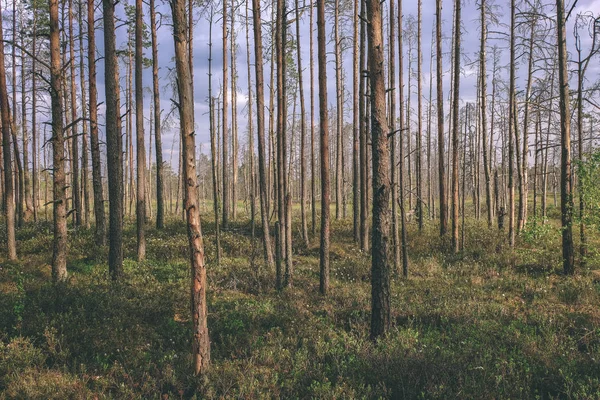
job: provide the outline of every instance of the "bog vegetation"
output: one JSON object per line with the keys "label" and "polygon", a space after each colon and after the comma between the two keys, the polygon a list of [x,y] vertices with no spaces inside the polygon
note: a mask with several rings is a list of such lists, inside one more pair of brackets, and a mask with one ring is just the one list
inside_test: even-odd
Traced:
{"label": "bog vegetation", "polygon": [[432,4],[371,0],[188,0],[115,2],[111,0],[13,0],[0,5],[0,195],[0,399],[13,398],[600,398],[600,159],[597,130],[600,106],[600,10],[596,3],[530,0],[436,1]]}

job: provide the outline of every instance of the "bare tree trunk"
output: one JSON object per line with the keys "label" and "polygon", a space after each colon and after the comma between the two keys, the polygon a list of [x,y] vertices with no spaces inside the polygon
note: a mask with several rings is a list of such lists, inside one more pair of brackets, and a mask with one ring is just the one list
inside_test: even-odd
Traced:
{"label": "bare tree trunk", "polygon": [[263,249],[266,266],[270,272],[274,269],[274,263],[271,245],[271,240],[269,224],[269,216],[267,182],[267,174],[265,148],[264,121],[264,83],[263,60],[262,35],[260,0],[253,0],[254,45],[255,47],[255,69],[256,83],[257,125],[258,155],[260,203],[261,211],[261,219],[263,235]]}
{"label": "bare tree trunk", "polygon": [[223,159],[222,164],[222,182],[223,210],[222,214],[223,228],[227,229],[228,227],[230,208],[229,186],[228,149],[229,151],[228,124],[228,66],[227,59],[228,55],[227,44],[227,38],[228,34],[227,27],[227,1],[223,0],[222,30],[223,42],[223,71],[222,78],[223,80],[222,87],[222,155]]}
{"label": "bare tree trunk", "polygon": [[360,0],[354,0],[353,21],[353,36],[354,40],[353,47],[353,130],[352,161],[353,183],[352,187],[353,191],[353,239],[358,244],[360,240],[360,200],[359,163],[359,137],[360,131],[359,127],[360,123],[359,98],[362,94],[360,91],[360,78],[359,39],[359,6]]}
{"label": "bare tree trunk", "polygon": [[313,237],[316,233],[316,172],[315,153],[314,104],[314,43],[313,39],[314,19],[314,0],[310,0],[310,8],[309,12],[310,18],[310,66],[310,123],[311,145],[311,200],[312,222],[312,231]]}
{"label": "bare tree trunk", "polygon": [[157,229],[164,229],[164,217],[165,213],[164,196],[164,169],[162,149],[161,111],[160,102],[160,97],[158,71],[158,47],[156,17],[155,0],[150,0],[150,24],[152,47],[152,63],[153,85],[154,122],[155,145],[156,151],[156,196],[157,202],[156,225]]}
{"label": "bare tree trunk", "polygon": [[246,0],[246,5],[245,9],[246,13],[245,17],[246,41],[247,74],[248,84],[248,115],[249,157],[250,171],[249,175],[250,198],[251,230],[253,239],[255,236],[255,229],[256,225],[255,221],[256,207],[255,194],[256,196],[256,179],[254,162],[254,135],[252,117],[252,89],[251,74],[250,43],[249,35],[250,37],[249,26],[250,22],[248,13],[249,9],[250,1]]}
{"label": "bare tree trunk", "polygon": [[229,34],[230,41],[231,63],[231,103],[232,123],[231,127],[232,161],[231,167],[232,171],[231,196],[232,218],[235,222],[237,218],[237,197],[238,169],[238,127],[237,104],[237,68],[236,57],[237,49],[236,44],[235,19],[235,0],[232,0],[230,22],[230,30]]}
{"label": "bare tree trunk", "polygon": [[301,215],[302,235],[305,246],[308,248],[309,245],[308,230],[306,215],[306,163],[305,148],[306,126],[306,120],[305,101],[304,97],[302,64],[301,49],[300,22],[300,13],[298,0],[296,0],[296,25],[297,47],[297,60],[298,80],[300,104],[300,110],[301,114],[300,119],[300,171],[301,211]]}
{"label": "bare tree trunk", "polygon": [[51,66],[51,85],[50,90],[52,106],[52,134],[53,156],[53,180],[54,196],[53,200],[54,218],[54,237],[52,267],[53,282],[61,282],[67,280],[67,268],[66,264],[67,250],[67,207],[65,170],[64,139],[62,107],[60,96],[62,75],[58,15],[58,0],[49,0],[50,22],[50,44]]}
{"label": "bare tree trunk", "polygon": [[343,147],[342,141],[343,119],[343,108],[342,101],[343,91],[341,73],[342,64],[341,57],[339,30],[339,0],[335,0],[334,9],[334,47],[335,61],[336,83],[336,158],[335,181],[336,188],[335,205],[335,216],[336,220],[340,220],[340,214],[341,208],[343,179],[342,175],[343,165],[342,159]]}
{"label": "bare tree trunk", "polygon": [[[6,220],[7,240],[7,249],[8,259],[13,261],[17,259],[17,252],[15,234],[15,208],[13,184],[12,161],[10,147],[10,113],[6,79],[6,72],[4,56],[4,43],[2,29],[2,24],[0,24],[0,103],[2,139],[2,146],[4,182],[4,211]],[[52,33],[58,34],[58,9],[57,0],[50,1],[51,11],[56,11],[56,15],[52,14],[56,19],[52,21]]]}
{"label": "bare tree trunk", "polygon": [[[393,190],[399,190],[400,224],[400,228],[401,232],[400,236],[402,249],[402,273],[404,278],[408,278],[408,269],[409,265],[408,258],[406,220],[404,185],[404,138],[405,134],[404,113],[404,85],[403,52],[403,29],[402,31],[403,23],[402,0],[398,0],[398,42],[399,64],[399,100],[400,106],[399,111],[400,115],[399,124],[399,159],[398,188]],[[396,168],[394,164],[391,168]]]}
{"label": "bare tree trunk", "polygon": [[[360,37],[360,82],[359,115],[359,149],[360,179],[360,244],[362,252],[367,252],[369,247],[368,208],[368,156],[366,103],[367,101],[367,82],[366,59],[367,48],[366,41],[366,22],[361,20]],[[361,14],[366,16],[366,5],[364,0],[361,0]]]}
{"label": "bare tree trunk", "polygon": [[[32,58],[32,180],[33,214],[34,221],[38,222],[39,181],[38,168],[37,119],[37,74],[36,57]],[[32,54],[35,56],[37,53],[37,9],[35,4],[33,4],[32,13],[33,11],[33,27]],[[0,159],[0,169],[2,163]],[[0,182],[3,180],[0,176]]]}
{"label": "bare tree trunk", "polygon": [[78,138],[77,109],[75,74],[74,32],[73,25],[73,11],[72,6],[73,0],[68,0],[69,28],[69,42],[70,86],[71,112],[71,123],[73,124],[70,130],[72,136],[71,141],[72,150],[71,151],[71,180],[75,222],[76,227],[82,226],[82,212],[80,187],[79,164],[79,143]]}
{"label": "bare tree trunk", "polygon": [[461,34],[461,0],[455,0],[455,20],[454,25],[455,29],[454,46],[454,64],[453,101],[452,105],[453,109],[452,152],[452,162],[453,166],[452,175],[452,191],[453,195],[452,204],[452,247],[454,252],[457,253],[459,249],[458,243],[459,225],[458,203],[459,201],[459,179],[458,175],[459,171],[458,149],[459,143],[459,118],[460,68]]}
{"label": "bare tree trunk", "polygon": [[485,180],[486,200],[488,227],[492,228],[492,205],[491,182],[490,163],[488,159],[487,122],[487,80],[486,57],[487,33],[486,8],[487,7],[486,0],[481,0],[480,9],[481,7],[481,29],[480,52],[480,64],[481,86],[481,112],[481,125],[483,149],[483,157]]}
{"label": "bare tree trunk", "polygon": [[318,49],[318,63],[320,130],[320,150],[321,172],[321,227],[320,250],[320,293],[324,295],[328,293],[330,268],[329,263],[330,233],[330,209],[329,138],[327,90],[327,80],[326,69],[327,65],[326,48],[325,7],[325,0],[317,0],[317,27]]}
{"label": "bare tree trunk", "polygon": [[104,202],[101,172],[101,162],[100,147],[98,133],[98,116],[96,74],[96,64],[95,59],[96,55],[95,34],[95,6],[93,0],[87,0],[88,45],[88,69],[89,77],[88,81],[89,89],[90,129],[90,135],[92,162],[92,180],[94,196],[94,212],[96,225],[95,230],[96,243],[99,245],[104,245],[106,240],[106,226]]}
{"label": "bare tree trunk", "polygon": [[83,223],[86,228],[89,228],[89,213],[90,209],[89,186],[89,157],[88,132],[88,113],[86,107],[87,103],[87,99],[85,87],[85,75],[83,29],[83,3],[81,0],[78,4],[79,43],[79,63],[82,111],[82,164],[82,185],[83,201],[82,205],[83,211]]}
{"label": "bare tree trunk", "polygon": [[533,57],[535,34],[536,20],[534,16],[534,21],[530,22],[532,23],[529,41],[529,53],[528,68],[527,83],[525,95],[525,105],[523,125],[523,139],[521,163],[522,177],[520,195],[518,229],[522,230],[527,222],[528,187],[528,154],[529,150],[528,137],[528,132],[530,112],[530,100],[533,77]]}
{"label": "bare tree trunk", "polygon": [[[392,239],[393,267],[394,271],[398,270],[400,263],[400,239],[398,233],[398,216],[397,209],[398,199],[396,171],[396,133],[395,123],[396,117],[396,107],[395,54],[395,40],[396,36],[395,27],[395,16],[394,12],[395,4],[389,3],[389,33],[388,56],[389,108],[389,125],[388,130],[390,137],[390,167],[391,173],[390,177],[391,195],[391,210],[392,216],[391,221]],[[401,130],[398,134],[402,135]]]}
{"label": "bare tree trunk", "polygon": [[194,111],[194,107],[191,86],[191,76],[185,18],[185,5],[184,0],[175,0],[170,3],[173,16],[173,32],[175,47],[179,100],[180,123],[182,146],[184,158],[184,200],[190,253],[191,275],[191,303],[193,335],[192,344],[193,366],[195,375],[206,373],[210,360],[210,344],[207,323],[207,313],[206,292],[207,286],[203,239],[201,231],[201,225],[197,199],[195,148],[195,135],[192,117]]}
{"label": "bare tree trunk", "polygon": [[517,116],[515,114],[516,107],[515,106],[515,35],[515,0],[511,0],[511,22],[510,45],[510,60],[509,114],[509,126],[508,133],[509,137],[508,144],[508,164],[508,173],[509,213],[509,246],[513,249],[515,240],[514,215],[514,184],[513,180],[514,158],[514,150],[515,146],[514,141],[516,135],[515,130],[516,125],[515,121]]}
{"label": "bare tree trunk", "polygon": [[367,26],[369,55],[369,72],[371,88],[371,120],[373,168],[373,218],[371,278],[372,290],[371,338],[376,339],[383,335],[389,330],[391,317],[390,306],[390,296],[389,233],[390,228],[389,211],[390,192],[389,171],[389,147],[386,129],[388,125],[386,118],[384,64],[382,29],[382,16],[381,5],[378,0],[367,0],[367,17],[370,22]]}
{"label": "bare tree trunk", "polygon": [[442,45],[442,0],[436,0],[436,68],[437,98],[437,118],[438,140],[438,167],[439,181],[440,227],[440,235],[443,236],[447,233],[447,223],[448,225],[447,210],[446,183],[446,171],[444,163],[445,156],[444,141],[444,129],[443,94],[443,71],[442,64],[443,60]]}
{"label": "bare tree trunk", "polygon": [[557,12],[557,32],[558,54],[559,87],[561,132],[561,210],[562,216],[561,220],[562,226],[563,267],[565,275],[572,275],[574,272],[574,250],[572,230],[573,199],[572,194],[571,159],[571,143],[569,97],[568,70],[567,56],[564,5],[563,0],[556,0]]}
{"label": "bare tree trunk", "polygon": [[136,193],[137,197],[136,206],[137,238],[137,260],[142,262],[145,258],[146,249],[145,228],[146,217],[145,168],[146,161],[144,137],[143,78],[143,9],[142,0],[136,0],[135,27],[135,92],[136,114],[136,146],[137,184]]}
{"label": "bare tree trunk", "polygon": [[108,173],[109,207],[109,270],[113,280],[118,280],[123,274],[123,190],[123,168],[122,141],[120,115],[120,96],[119,91],[118,66],[116,56],[114,10],[114,2],[110,0],[103,0],[104,43],[105,53],[105,75],[106,123],[107,161]]}
{"label": "bare tree trunk", "polygon": [[422,80],[422,49],[421,45],[422,27],[422,0],[418,0],[417,38],[417,78],[418,108],[417,113],[418,125],[416,143],[416,169],[417,191],[416,211],[418,227],[421,232],[423,228],[423,215],[422,164]]}

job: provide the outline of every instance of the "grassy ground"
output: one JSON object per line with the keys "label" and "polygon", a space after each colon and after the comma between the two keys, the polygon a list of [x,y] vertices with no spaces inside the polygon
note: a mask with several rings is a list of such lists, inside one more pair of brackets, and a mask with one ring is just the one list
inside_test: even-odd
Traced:
{"label": "grassy ground", "polygon": [[[331,296],[318,295],[318,239],[313,239],[309,250],[297,245],[294,255],[296,273],[293,288],[280,292],[274,290],[274,273],[263,269],[260,243],[251,239],[245,224],[236,224],[223,235],[224,260],[221,266],[213,265],[213,226],[205,220],[203,227],[209,262],[209,325],[212,349],[212,368],[204,378],[192,377],[190,352],[189,287],[185,225],[172,220],[164,231],[149,230],[147,262],[135,263],[135,231],[130,223],[125,234],[125,280],[116,284],[108,279],[105,250],[94,247],[91,231],[70,232],[69,283],[56,288],[50,283],[51,227],[48,223],[29,224],[17,233],[21,262],[9,263],[0,254],[0,398],[248,398],[600,398],[600,287],[587,269],[570,278],[560,275],[560,236],[555,226],[530,228],[519,238],[517,249],[511,256],[500,234],[475,221],[468,221],[465,250],[458,256],[448,256],[433,224],[419,235],[412,226],[409,232],[411,264],[409,280],[395,278],[392,285],[393,329],[387,338],[373,344],[368,338],[370,311],[370,259],[352,243],[350,222],[333,222]],[[600,265],[593,255],[589,268]]]}

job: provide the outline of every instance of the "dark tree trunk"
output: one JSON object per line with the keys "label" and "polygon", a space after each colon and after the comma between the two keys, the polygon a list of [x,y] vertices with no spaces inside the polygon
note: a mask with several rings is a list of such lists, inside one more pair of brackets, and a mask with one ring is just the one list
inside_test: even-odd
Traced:
{"label": "dark tree trunk", "polygon": [[389,170],[389,149],[386,129],[388,125],[385,113],[386,109],[384,67],[384,54],[382,32],[382,18],[381,3],[377,0],[367,0],[367,18],[369,22],[367,26],[369,71],[371,90],[371,123],[373,171],[373,222],[372,245],[372,269],[371,273],[372,295],[371,338],[376,339],[385,334],[390,329],[390,282],[389,247],[390,213],[389,209],[390,193]]}
{"label": "dark tree trunk", "polygon": [[114,2],[110,0],[103,0],[104,43],[105,53],[105,87],[106,109],[106,133],[109,203],[109,257],[108,261],[110,274],[113,280],[119,279],[123,273],[123,164],[120,113],[120,95],[119,91],[118,66],[116,55],[115,35]]}

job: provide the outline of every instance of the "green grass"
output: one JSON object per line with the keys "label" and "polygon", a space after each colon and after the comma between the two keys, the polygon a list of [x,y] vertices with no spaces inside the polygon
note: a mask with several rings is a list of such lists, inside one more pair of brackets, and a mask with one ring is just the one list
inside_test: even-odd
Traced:
{"label": "green grass", "polygon": [[[135,227],[129,223],[125,231],[125,279],[115,284],[107,277],[106,250],[95,247],[91,231],[70,232],[69,283],[56,287],[50,283],[51,224],[30,224],[18,231],[19,263],[9,263],[0,254],[0,398],[211,398],[443,398],[600,398],[600,284],[594,283],[589,270],[579,271],[575,277],[561,276],[559,231],[553,223],[547,228],[531,227],[519,237],[516,250],[511,254],[501,233],[486,228],[486,223],[468,220],[465,249],[459,255],[450,255],[432,223],[419,234],[411,222],[409,231],[410,279],[394,278],[391,289],[393,328],[387,337],[374,344],[368,339],[370,316],[370,259],[352,243],[351,221],[333,221],[331,263],[332,285],[329,297],[318,295],[318,238],[311,238],[311,248],[305,249],[296,235],[294,259],[296,272],[293,287],[280,292],[274,290],[274,271],[264,271],[260,241],[250,239],[248,225],[237,221],[222,237],[224,258],[221,266],[215,266],[212,217],[205,217],[203,227],[208,263],[208,299],[212,365],[204,378],[191,375],[189,304],[189,272],[185,224],[172,220],[162,232],[148,227],[148,261],[135,263]],[[587,265],[598,266],[599,257],[593,253]],[[598,234],[592,237],[590,248],[598,248]]]}

